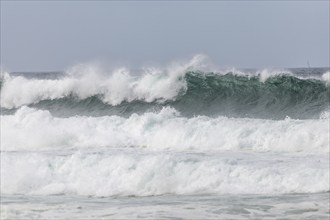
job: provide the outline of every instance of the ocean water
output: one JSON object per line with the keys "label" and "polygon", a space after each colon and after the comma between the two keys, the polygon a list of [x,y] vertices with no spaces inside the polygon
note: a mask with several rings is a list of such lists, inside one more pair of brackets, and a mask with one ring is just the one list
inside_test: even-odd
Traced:
{"label": "ocean water", "polygon": [[330,77],[329,68],[308,68],[276,70],[207,70],[193,60],[186,64],[169,66],[164,68],[145,68],[137,70],[122,68],[105,71],[86,65],[80,65],[61,73],[1,73],[1,219],[247,219],[329,219],[330,185],[329,131],[330,95]]}

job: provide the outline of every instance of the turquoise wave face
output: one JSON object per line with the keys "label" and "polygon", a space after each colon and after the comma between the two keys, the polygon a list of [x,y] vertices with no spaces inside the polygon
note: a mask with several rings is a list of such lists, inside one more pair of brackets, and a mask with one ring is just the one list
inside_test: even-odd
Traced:
{"label": "turquoise wave face", "polygon": [[287,116],[295,118],[308,118],[319,115],[323,111],[329,107],[330,88],[323,81],[312,79],[301,79],[293,76],[283,75],[273,76],[261,83],[259,76],[239,76],[229,73],[225,75],[221,75],[210,73],[206,74],[193,72],[190,72],[185,75],[188,85],[187,92],[173,103],[175,107],[191,115],[196,113],[210,115],[218,115],[254,117],[269,118],[282,118]]}
{"label": "turquoise wave face", "polygon": [[[104,98],[102,94],[81,99],[72,94],[64,97],[51,100],[47,99],[28,105],[32,107],[49,110],[55,115],[60,116],[83,115],[101,116],[102,115],[117,115],[128,116],[134,113],[142,113],[148,111],[158,110],[165,106],[170,106],[175,108],[184,116],[191,117],[197,115],[217,116],[222,115],[232,117],[246,117],[259,118],[282,119],[287,116],[300,119],[318,118],[321,113],[329,109],[330,93],[330,87],[323,81],[315,79],[303,79],[288,75],[280,75],[272,76],[262,81],[259,76],[236,75],[232,73],[222,75],[214,73],[207,73],[199,71],[188,71],[184,76],[178,77],[178,81],[186,81],[186,87],[180,91],[174,99],[168,100],[156,100],[149,102],[142,100],[124,101],[117,105],[112,105],[103,101]],[[10,109],[2,108],[3,114],[14,112],[16,109]]]}

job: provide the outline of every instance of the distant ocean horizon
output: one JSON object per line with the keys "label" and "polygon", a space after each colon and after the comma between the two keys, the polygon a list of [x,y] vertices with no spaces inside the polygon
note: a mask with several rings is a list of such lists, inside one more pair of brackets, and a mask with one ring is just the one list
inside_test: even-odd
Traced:
{"label": "distant ocean horizon", "polygon": [[329,68],[277,68],[267,69],[235,68],[215,70],[194,58],[189,62],[160,68],[152,67],[138,69],[118,68],[107,72],[88,65],[79,65],[67,71],[49,72],[2,72],[0,80],[1,98],[1,219],[212,219],[273,219],[277,218],[294,219],[329,219],[330,182],[329,153],[330,75]]}

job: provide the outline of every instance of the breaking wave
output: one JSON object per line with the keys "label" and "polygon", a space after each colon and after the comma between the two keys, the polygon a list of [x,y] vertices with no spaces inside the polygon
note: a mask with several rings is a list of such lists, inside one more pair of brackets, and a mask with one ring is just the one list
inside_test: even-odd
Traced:
{"label": "breaking wave", "polygon": [[25,150],[42,150],[71,149],[116,148],[135,148],[156,151],[166,150],[177,151],[187,151],[202,152],[209,151],[238,150],[264,152],[329,152],[329,138],[328,127],[329,123],[327,119],[309,120],[295,120],[287,118],[283,120],[243,119],[222,117],[212,118],[205,116],[201,116],[190,118],[183,117],[175,110],[169,107],[163,109],[157,113],[133,114],[127,118],[116,116],[93,117],[79,116],[67,118],[60,118],[54,117],[47,111],[33,109],[26,107],[22,107],[13,115],[6,115],[1,117],[2,127],[2,150],[8,151]]}
{"label": "breaking wave", "polygon": [[65,194],[91,196],[150,196],[168,194],[203,194],[207,193],[224,194],[257,194],[306,193],[328,192],[329,188],[329,179],[328,156],[312,155],[301,157],[287,156],[283,155],[279,158],[273,155],[225,154],[216,154],[211,155],[161,153],[147,154],[132,152],[119,152],[105,153],[86,153],[78,152],[71,155],[58,155],[31,153],[24,154],[16,153],[5,153],[1,161],[2,170],[1,175],[2,180],[1,187],[1,192],[5,194],[44,195],[58,195]]}
{"label": "breaking wave", "polygon": [[308,118],[317,118],[321,113],[329,108],[330,96],[330,88],[327,81],[327,73],[318,79],[297,77],[287,72],[266,73],[263,71],[254,75],[250,75],[238,72],[217,73],[188,70],[189,65],[184,68],[164,71],[152,69],[146,70],[141,74],[136,76],[125,69],[116,70],[109,76],[97,74],[90,70],[83,74],[68,74],[55,79],[27,78],[23,76],[12,76],[5,73],[1,88],[1,107],[5,112],[26,105],[52,111],[56,116],[89,115],[93,116],[112,115],[129,115],[133,113],[142,113],[167,106],[173,107],[186,116],[202,115],[213,116],[223,115],[231,117],[247,117],[281,119],[287,117],[304,119]]}

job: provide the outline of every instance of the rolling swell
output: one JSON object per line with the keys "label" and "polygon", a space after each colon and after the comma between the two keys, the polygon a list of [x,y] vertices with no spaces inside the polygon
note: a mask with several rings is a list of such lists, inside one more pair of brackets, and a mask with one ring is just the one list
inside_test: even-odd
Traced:
{"label": "rolling swell", "polygon": [[[223,115],[231,117],[242,117],[263,118],[282,119],[287,116],[300,119],[311,118],[318,118],[321,112],[329,109],[330,92],[330,88],[325,82],[315,79],[303,79],[289,75],[278,75],[272,76],[263,81],[260,76],[237,75],[232,73],[222,74],[206,73],[199,71],[187,71],[181,79],[180,76],[176,79],[181,82],[183,77],[186,84],[185,88],[180,89],[175,98],[156,98],[150,101],[142,98],[130,100],[126,99],[116,105],[106,102],[103,94],[97,94],[84,98],[79,97],[72,92],[62,97],[52,99],[48,98],[28,104],[30,107],[34,107],[51,111],[55,115],[60,116],[83,115],[101,116],[104,115],[117,115],[128,116],[134,113],[141,113],[160,109],[165,106],[170,106],[175,108],[184,116],[190,117],[196,115],[201,115],[214,116]],[[15,108],[5,108],[2,106],[3,113],[10,113],[15,111]],[[3,87],[3,81],[0,86]]]}
{"label": "rolling swell", "polygon": [[[193,115],[195,111],[202,114],[211,115],[221,114],[228,116],[237,116],[267,118],[283,118],[287,116],[294,118],[308,118],[314,116],[319,116],[320,113],[329,107],[330,90],[323,81],[312,79],[300,79],[294,76],[284,75],[273,76],[269,78],[264,82],[261,82],[258,76],[239,76],[229,73],[225,75],[189,73],[186,76],[188,84],[188,89],[185,95],[177,99],[174,104],[176,108],[183,109],[183,112],[188,112]],[[189,112],[189,108],[194,110]]]}

